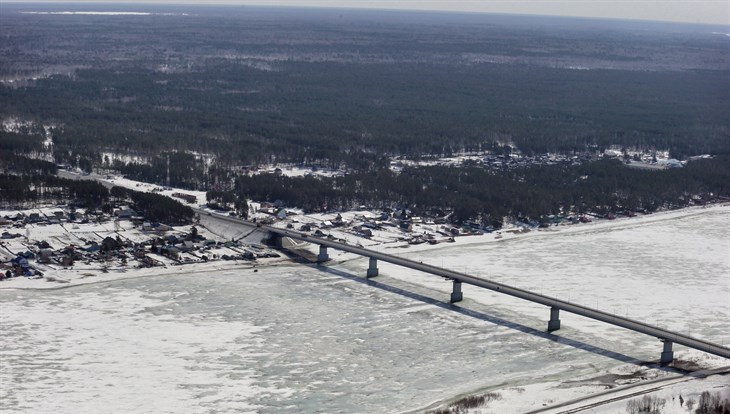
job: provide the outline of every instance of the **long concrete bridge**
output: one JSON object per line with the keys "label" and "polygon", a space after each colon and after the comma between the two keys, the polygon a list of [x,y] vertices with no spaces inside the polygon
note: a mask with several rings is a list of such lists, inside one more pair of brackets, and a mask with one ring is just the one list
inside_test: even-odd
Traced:
{"label": "long concrete bridge", "polygon": [[[319,245],[318,262],[323,263],[329,259],[328,248],[349,252],[369,258],[369,266],[365,277],[370,278],[378,276],[379,271],[377,265],[378,260],[450,279],[453,284],[450,300],[451,303],[458,302],[464,298],[461,289],[463,283],[487,289],[543,305],[549,307],[550,313],[547,328],[548,333],[560,329],[561,324],[559,316],[561,310],[658,338],[663,344],[660,361],[663,365],[673,361],[673,342],[708,353],[730,359],[730,348],[644,323],[548,296],[470,275],[441,268],[399,257],[298,232],[263,225],[232,217],[215,215],[216,219],[252,228],[256,227],[279,238],[285,237]],[[63,173],[74,179],[85,178],[73,174]],[[209,215],[206,211],[194,208],[200,214]],[[108,186],[113,184],[98,180]],[[98,179],[96,176],[85,179]]]}
{"label": "long concrete bridge", "polygon": [[318,263],[323,263],[329,260],[328,248],[352,253],[369,258],[369,266],[366,273],[367,278],[377,277],[379,273],[378,260],[449,279],[453,282],[450,303],[458,302],[463,299],[462,284],[468,284],[543,305],[549,308],[549,317],[547,325],[547,332],[555,331],[561,328],[560,311],[568,312],[658,338],[663,344],[660,361],[663,365],[673,361],[673,344],[675,343],[715,355],[730,359],[730,348],[672,331],[563,300],[466,274],[383,253],[344,243],[313,236],[304,233],[258,224],[235,218],[218,216],[223,220],[242,225],[255,226],[277,238],[287,238],[319,245]]}

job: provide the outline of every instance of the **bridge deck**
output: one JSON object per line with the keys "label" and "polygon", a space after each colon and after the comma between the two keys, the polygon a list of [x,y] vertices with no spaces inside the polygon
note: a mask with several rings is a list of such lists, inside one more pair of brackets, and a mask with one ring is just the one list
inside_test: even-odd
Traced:
{"label": "bridge deck", "polygon": [[[730,359],[730,348],[651,325],[628,318],[615,315],[563,300],[466,274],[452,271],[407,259],[343,243],[310,236],[299,232],[281,229],[269,226],[257,225],[263,230],[280,236],[324,246],[374,259],[458,281],[554,308],[648,335],[722,357]],[[233,218],[223,217],[228,220],[243,224],[256,226],[256,224]]]}

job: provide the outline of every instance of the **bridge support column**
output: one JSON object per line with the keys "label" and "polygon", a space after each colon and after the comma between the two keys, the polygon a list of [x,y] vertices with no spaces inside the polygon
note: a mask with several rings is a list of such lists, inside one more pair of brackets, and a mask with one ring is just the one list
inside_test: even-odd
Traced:
{"label": "bridge support column", "polygon": [[377,277],[379,273],[379,271],[377,265],[377,259],[371,257],[369,260],[369,267],[367,270],[366,277],[369,278]]}
{"label": "bridge support column", "polygon": [[327,248],[326,246],[322,245],[320,245],[319,252],[319,254],[317,258],[317,262],[320,263],[328,261],[329,259]]}
{"label": "bridge support column", "polygon": [[559,318],[559,308],[555,307],[551,307],[550,314],[550,319],[548,323],[548,332],[559,330],[561,325],[561,322]]}
{"label": "bridge support column", "polygon": [[660,364],[668,364],[672,362],[673,360],[673,352],[672,348],[673,346],[673,342],[669,340],[665,339],[662,339],[663,343],[663,352],[661,353]]}
{"label": "bridge support column", "polygon": [[461,288],[462,282],[457,280],[453,280],[453,287],[452,292],[450,298],[450,303],[452,303],[459,302],[463,300],[463,294]]}

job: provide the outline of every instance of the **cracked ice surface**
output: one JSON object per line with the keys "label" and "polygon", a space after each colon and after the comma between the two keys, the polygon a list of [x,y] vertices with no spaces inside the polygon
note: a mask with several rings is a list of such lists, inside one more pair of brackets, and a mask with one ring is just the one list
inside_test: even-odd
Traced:
{"label": "cracked ice surface", "polygon": [[[442,398],[499,383],[528,381],[534,369],[540,369],[544,376],[593,371],[587,363],[565,364],[586,352],[501,325],[454,312],[398,294],[307,267],[293,266],[238,273],[175,277],[113,283],[113,287],[94,285],[49,292],[2,292],[4,321],[0,355],[2,361],[0,405],[4,412],[277,412],[368,412],[419,408]],[[531,367],[523,366],[528,357]]]}

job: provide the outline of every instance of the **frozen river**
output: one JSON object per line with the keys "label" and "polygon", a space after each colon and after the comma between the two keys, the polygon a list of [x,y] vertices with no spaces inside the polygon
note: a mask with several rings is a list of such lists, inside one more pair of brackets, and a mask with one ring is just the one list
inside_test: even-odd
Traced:
{"label": "frozen river", "polygon": [[[382,276],[369,283],[359,276],[367,265],[365,259],[346,259],[326,269],[293,264],[234,271],[134,279],[49,291],[0,291],[0,411],[11,413],[94,413],[359,412],[363,413],[417,411],[458,395],[489,391],[524,393],[519,404],[502,403],[500,412],[518,412],[553,402],[556,395],[566,397],[586,392],[567,385],[571,379],[599,374],[638,360],[657,360],[661,346],[656,339],[563,314],[563,328],[554,335],[543,333],[549,312],[546,308],[466,287],[466,300],[457,307],[444,304],[450,284],[444,280],[382,265]],[[427,251],[394,250],[400,254],[637,318],[727,345],[730,335],[730,208],[712,208],[679,215],[574,228],[496,242],[462,242]],[[535,392],[537,384],[550,384]]]}

